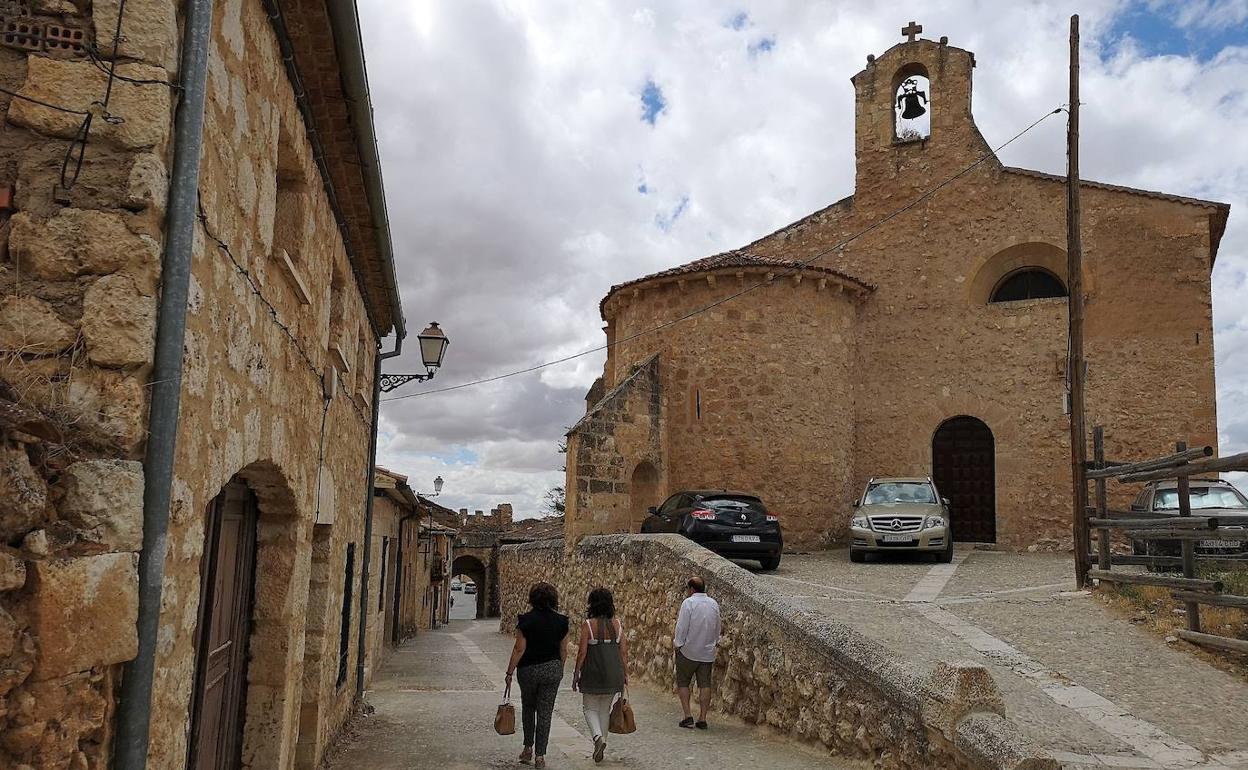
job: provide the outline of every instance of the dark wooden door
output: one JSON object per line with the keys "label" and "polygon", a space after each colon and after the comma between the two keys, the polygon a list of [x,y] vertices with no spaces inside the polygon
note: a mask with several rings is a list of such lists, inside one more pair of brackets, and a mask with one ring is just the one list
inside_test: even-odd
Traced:
{"label": "dark wooden door", "polygon": [[948,420],[941,425],[933,438],[932,449],[933,479],[941,494],[950,500],[952,527],[955,540],[963,542],[995,542],[995,451],[993,435],[987,425],[974,417],[960,416]]}
{"label": "dark wooden door", "polygon": [[189,765],[192,770],[233,770],[239,767],[246,687],[247,645],[252,607],[257,509],[254,494],[242,481],[233,481],[209,504],[206,514],[206,538],[201,577],[201,600],[196,652],[196,677],[192,705],[192,724]]}

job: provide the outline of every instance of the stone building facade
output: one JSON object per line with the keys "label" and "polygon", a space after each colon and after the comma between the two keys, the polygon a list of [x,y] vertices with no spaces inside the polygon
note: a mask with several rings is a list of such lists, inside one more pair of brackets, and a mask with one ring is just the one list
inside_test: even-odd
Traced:
{"label": "stone building facade", "polygon": [[450,563],[457,529],[440,524],[438,520],[453,520],[455,513],[417,494],[407,483],[407,477],[378,467],[375,488],[374,526],[374,552],[382,554],[378,577],[384,598],[378,597],[379,613],[371,622],[377,624],[376,633],[370,632],[376,651],[371,660],[381,661],[387,643],[397,643],[420,631],[435,628],[447,622],[450,606]]}
{"label": "stone building facade", "polygon": [[[376,356],[383,336],[403,331],[367,101],[354,6],[309,0],[222,0],[216,3],[208,59],[207,100],[180,395],[179,429],[157,640],[147,767],[314,768],[355,702],[360,616],[362,598],[375,610],[382,578],[375,549],[368,588],[361,586]],[[1,47],[0,142],[0,520],[0,766],[19,768],[107,768],[117,728],[115,692],[137,650],[137,555],[142,548],[148,400],[162,271],[176,96],[187,2],[129,0],[119,26],[117,0],[0,3],[0,15],[23,34],[6,36]],[[218,696],[239,704],[236,714],[214,708]],[[382,628],[365,622],[374,643]]]}
{"label": "stone building facade", "polygon": [[[585,416],[570,432],[566,486],[569,535],[637,531],[646,510],[676,490],[720,487],[756,492],[780,515],[788,543],[801,549],[843,541],[853,501],[871,476],[932,475],[953,504],[955,537],[1019,547],[1070,546],[1070,452],[1066,403],[1065,178],[1002,165],[976,127],[971,110],[972,54],[940,39],[899,43],[855,74],[856,170],[854,194],[743,247],[613,287],[600,305],[610,352]],[[1216,445],[1210,274],[1230,209],[1224,204],[1092,182],[1082,183],[1088,425],[1106,425],[1108,455],[1127,460],[1168,453],[1176,440]],[[901,110],[912,77],[925,94],[926,134],[903,127]],[[710,308],[656,333],[642,333],[701,308]]]}

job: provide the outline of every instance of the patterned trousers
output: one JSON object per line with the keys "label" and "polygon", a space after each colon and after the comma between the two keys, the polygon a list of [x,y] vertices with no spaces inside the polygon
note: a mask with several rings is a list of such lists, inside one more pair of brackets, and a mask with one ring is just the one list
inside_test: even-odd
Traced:
{"label": "patterned trousers", "polygon": [[564,668],[561,660],[556,660],[518,668],[515,673],[521,691],[524,746],[534,747],[535,756],[545,756],[547,748],[553,712]]}

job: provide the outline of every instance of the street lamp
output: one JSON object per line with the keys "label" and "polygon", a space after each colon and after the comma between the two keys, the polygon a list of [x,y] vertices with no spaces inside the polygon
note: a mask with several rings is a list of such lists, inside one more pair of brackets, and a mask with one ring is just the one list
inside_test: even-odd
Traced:
{"label": "street lamp", "polygon": [[379,383],[380,392],[389,392],[411,381],[423,382],[432,378],[442,363],[449,341],[437,322],[431,322],[429,326],[417,336],[419,343],[423,363],[427,370],[425,374],[382,374]]}

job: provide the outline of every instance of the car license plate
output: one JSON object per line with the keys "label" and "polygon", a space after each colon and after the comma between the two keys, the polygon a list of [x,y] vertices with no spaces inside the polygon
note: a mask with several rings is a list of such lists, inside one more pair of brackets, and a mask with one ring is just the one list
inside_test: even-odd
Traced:
{"label": "car license plate", "polygon": [[913,536],[909,535],[887,534],[882,536],[883,543],[884,542],[894,543],[909,542],[913,540]]}
{"label": "car license plate", "polygon": [[1198,544],[1200,548],[1223,549],[1228,549],[1238,546],[1238,541],[1232,541],[1213,539],[1208,540],[1200,540]]}
{"label": "car license plate", "polygon": [[739,543],[760,543],[760,536],[756,535],[732,535],[732,541]]}

